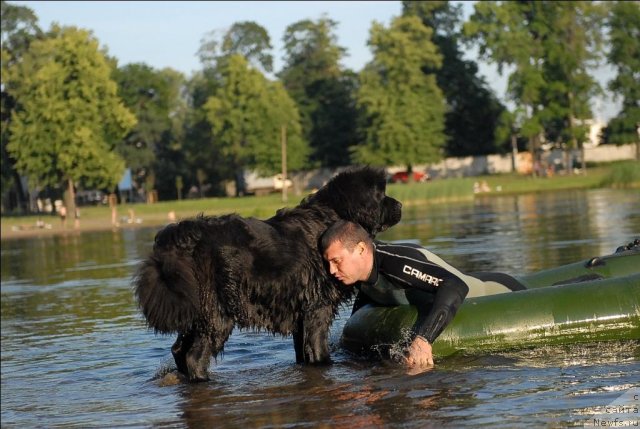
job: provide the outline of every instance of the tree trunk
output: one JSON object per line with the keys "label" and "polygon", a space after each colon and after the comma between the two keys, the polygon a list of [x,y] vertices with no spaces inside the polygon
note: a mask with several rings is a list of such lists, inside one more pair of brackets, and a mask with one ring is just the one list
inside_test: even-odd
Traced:
{"label": "tree trunk", "polygon": [[67,188],[64,194],[64,203],[67,209],[67,218],[75,217],[76,210],[75,197],[75,193],[73,181],[72,179],[67,179]]}
{"label": "tree trunk", "polygon": [[563,151],[564,153],[564,163],[565,173],[570,175],[572,172],[573,168],[572,167],[572,155],[570,149],[570,148],[565,147]]}
{"label": "tree trunk", "polygon": [[512,153],[512,168],[514,173],[517,173],[518,171],[517,154],[518,156],[517,141],[517,137],[515,133],[512,133],[511,137]]}
{"label": "tree trunk", "polygon": [[286,187],[287,179],[287,129],[286,125],[281,125],[281,156],[282,178],[283,185],[282,188],[282,202],[286,203],[288,199],[287,196],[287,185]]}
{"label": "tree trunk", "polygon": [[17,171],[11,166],[13,170],[12,174],[14,181],[14,185],[16,200],[16,204],[19,210],[24,213],[31,213],[31,205],[28,200],[28,198],[23,188],[21,178]]}

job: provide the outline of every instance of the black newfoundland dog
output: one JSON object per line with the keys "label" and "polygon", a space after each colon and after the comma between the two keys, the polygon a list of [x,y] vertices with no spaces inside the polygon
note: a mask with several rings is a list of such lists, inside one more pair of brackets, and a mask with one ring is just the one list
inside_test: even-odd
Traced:
{"label": "black newfoundland dog", "polygon": [[386,182],[384,170],[367,167],[358,167],[339,173],[317,192],[305,198],[297,207],[280,209],[273,217],[264,221],[233,214],[213,217],[201,216],[169,225],[157,233],[151,255],[141,263],[134,280],[136,297],[149,326],[157,333],[179,333],[171,350],[179,371],[191,381],[207,381],[210,358],[221,352],[234,327],[263,330],[293,337],[297,363],[325,363],[329,361],[328,336],[330,326],[341,305],[352,297],[353,288],[345,287],[329,275],[318,247],[320,235],[339,218],[360,223],[372,236],[399,222],[401,215],[401,203],[385,195]]}

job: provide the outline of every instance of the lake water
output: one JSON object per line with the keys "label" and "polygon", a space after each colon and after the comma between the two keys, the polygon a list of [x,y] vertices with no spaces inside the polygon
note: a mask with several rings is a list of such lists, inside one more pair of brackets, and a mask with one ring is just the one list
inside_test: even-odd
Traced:
{"label": "lake water", "polygon": [[[149,252],[157,228],[150,228],[31,239],[1,241],[1,427],[65,427],[254,428],[308,427],[345,428],[393,427],[412,428],[439,427],[559,427],[601,424],[622,428],[611,405],[625,395],[632,403],[630,426],[639,425],[640,342],[610,343],[514,351],[491,355],[458,357],[436,360],[436,368],[418,375],[409,375],[400,367],[384,362],[365,361],[341,351],[337,342],[349,311],[346,307],[332,328],[333,365],[320,367],[297,366],[291,339],[236,330],[226,345],[224,356],[211,366],[211,383],[163,385],[160,380],[174,365],[169,349],[175,337],[153,335],[136,308],[130,280],[137,263]],[[404,208],[403,222],[378,238],[385,240],[416,239],[462,270],[495,270],[517,274],[606,254],[640,236],[640,192],[595,190],[532,195],[479,198],[472,202]]]}

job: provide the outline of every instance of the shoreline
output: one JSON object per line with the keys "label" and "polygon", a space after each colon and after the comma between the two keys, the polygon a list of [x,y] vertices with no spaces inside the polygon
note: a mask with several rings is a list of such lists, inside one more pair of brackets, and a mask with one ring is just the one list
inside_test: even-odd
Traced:
{"label": "shoreline", "polygon": [[[241,216],[265,219],[274,215],[279,209],[295,207],[305,195],[291,195],[288,203],[284,203],[279,195],[273,194],[268,196],[228,197],[217,197],[189,200],[164,201],[152,204],[118,204],[115,215],[108,206],[84,206],[80,208],[79,226],[75,228],[74,219],[67,218],[64,228],[59,216],[51,214],[1,217],[0,241],[51,237],[112,230],[147,228],[161,228],[171,223],[199,215],[219,215],[235,213]],[[589,175],[579,176],[558,176],[551,178],[534,178],[518,176],[484,176],[472,178],[456,178],[439,181],[411,184],[390,184],[387,188],[387,194],[399,200],[407,207],[432,204],[444,204],[474,199],[576,190],[603,189],[617,189],[622,182],[627,190],[640,191],[640,182],[633,178],[612,183],[604,184],[603,179],[617,168],[606,166],[591,169]],[[474,193],[474,181],[485,180],[493,191]],[[115,225],[112,219],[121,219]],[[636,169],[635,161],[630,167]]]}
{"label": "shoreline", "polygon": [[10,227],[2,226],[0,241],[8,241],[35,238],[45,238],[59,236],[79,235],[83,233],[100,232],[112,230],[113,232],[125,229],[135,229],[156,227],[159,229],[171,222],[168,221],[163,222],[157,220],[127,223],[122,223],[115,225],[109,223],[94,220],[80,221],[80,225],[78,228],[74,227],[73,222],[69,223],[63,228],[58,218],[51,217],[52,222],[44,222],[45,227],[38,227],[33,224],[20,224],[21,228],[17,229],[15,224]]}
{"label": "shoreline", "polygon": [[[129,218],[121,217],[121,221],[114,226],[111,222],[111,218],[106,216],[109,208],[100,208],[89,217],[84,219],[80,218],[79,227],[74,227],[74,221],[67,219],[65,228],[62,226],[60,218],[54,215],[36,216],[24,216],[24,222],[16,221],[15,217],[8,223],[4,217],[2,220],[0,241],[79,235],[85,233],[107,231],[111,230],[115,232],[124,229],[157,228],[158,230],[167,225],[197,215],[201,211],[185,210],[175,211],[173,216],[168,215],[166,211],[157,207],[154,211],[145,206],[145,210],[138,210],[141,214],[137,217]],[[411,207],[432,204],[445,204],[472,200],[476,198],[491,198],[495,197],[521,195],[542,192],[537,190],[532,192],[497,192],[481,193],[469,196],[441,197],[426,199],[418,199],[408,198],[402,203],[406,207]],[[281,205],[275,204],[264,204],[261,211],[272,213],[261,216],[247,210],[232,210],[220,209],[207,211],[206,215],[220,215],[234,212],[246,217],[267,218],[274,214]],[[556,190],[547,190],[543,192],[550,192],[567,191],[572,189],[560,189]],[[37,221],[41,221],[42,228],[37,226]],[[588,188],[579,188],[583,190],[588,190]]]}

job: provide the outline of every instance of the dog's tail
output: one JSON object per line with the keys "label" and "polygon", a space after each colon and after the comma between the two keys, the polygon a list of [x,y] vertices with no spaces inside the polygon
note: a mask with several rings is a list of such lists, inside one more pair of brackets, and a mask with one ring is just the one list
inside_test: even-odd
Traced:
{"label": "dog's tail", "polygon": [[155,247],[151,256],[141,263],[134,280],[135,292],[140,308],[146,318],[148,325],[154,329],[156,333],[163,333],[188,332],[200,318],[199,284],[193,271],[193,260],[176,248],[159,248]]}

